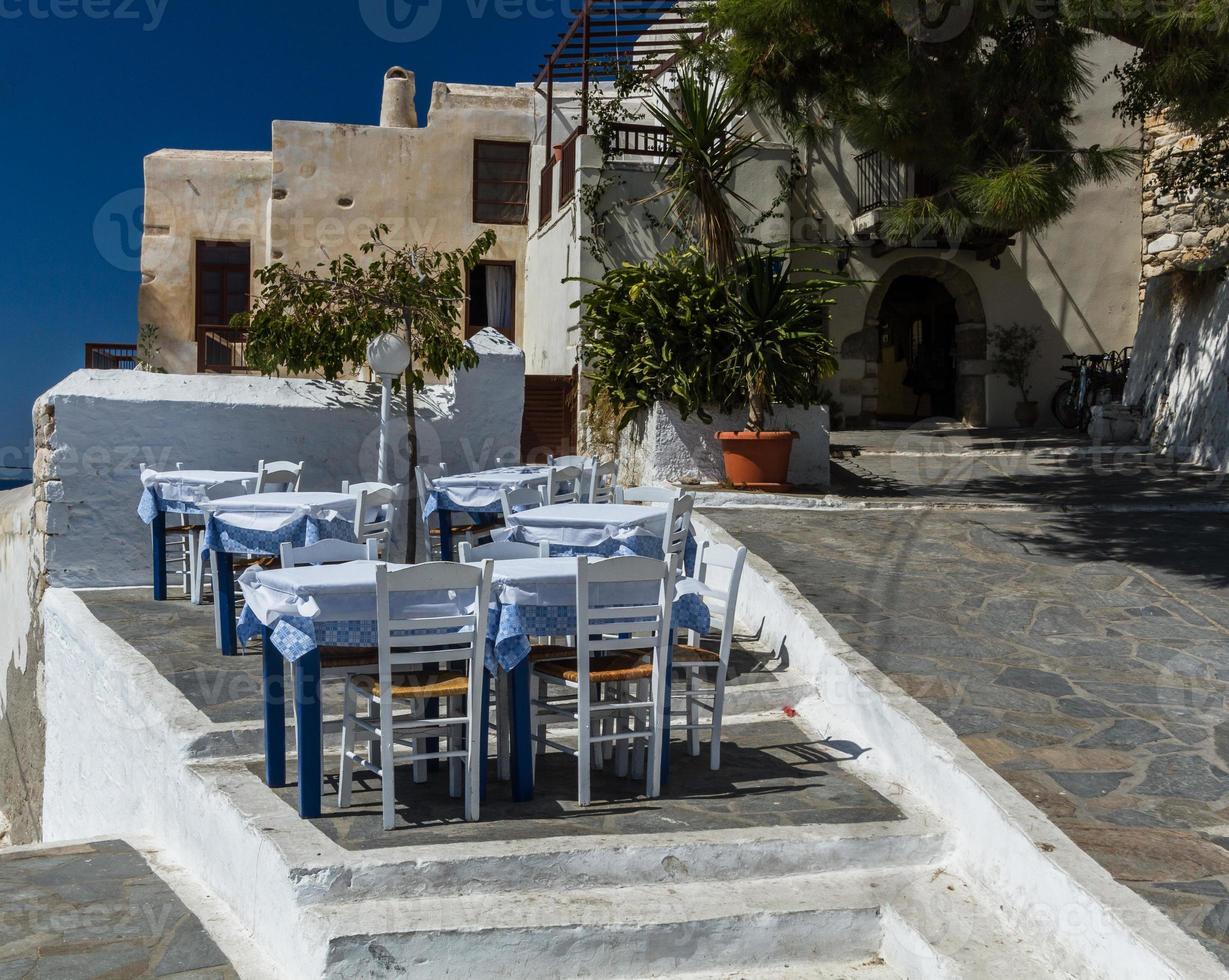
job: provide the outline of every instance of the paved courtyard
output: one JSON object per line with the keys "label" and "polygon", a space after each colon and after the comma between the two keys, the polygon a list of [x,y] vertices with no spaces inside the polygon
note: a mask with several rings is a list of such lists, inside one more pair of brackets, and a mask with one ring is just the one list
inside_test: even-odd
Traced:
{"label": "paved courtyard", "polygon": [[142,855],[122,840],[27,849],[0,853],[0,979],[14,980],[18,978],[161,977],[230,980],[238,975],[199,922],[165,882],[151,869]]}
{"label": "paved courtyard", "polygon": [[947,722],[968,745],[1114,875],[1167,912],[1229,965],[1229,530],[1225,516],[1213,513],[1030,513],[937,509],[916,511],[818,512],[727,510],[708,514],[794,582],[851,645]]}

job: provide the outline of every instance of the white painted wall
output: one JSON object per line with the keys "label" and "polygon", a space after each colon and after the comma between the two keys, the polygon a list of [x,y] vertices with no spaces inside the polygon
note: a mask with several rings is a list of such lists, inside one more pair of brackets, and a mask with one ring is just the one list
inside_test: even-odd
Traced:
{"label": "white painted wall", "polygon": [[[675,407],[660,402],[623,430],[620,437],[619,452],[622,482],[628,485],[671,483],[721,483],[726,479],[721,446],[715,435],[720,431],[739,431],[745,427],[746,414],[715,414],[708,424],[694,415],[684,421]],[[825,488],[830,485],[829,452],[830,431],[828,409],[818,405],[810,409],[777,408],[771,418],[771,428],[799,432],[791,454],[789,481],[799,487]]]}
{"label": "white painted wall", "polygon": [[[379,386],[352,382],[211,375],[156,375],[133,372],[77,371],[41,397],[40,404],[54,409],[55,430],[51,447],[39,450],[34,475],[46,487],[47,569],[51,584],[75,587],[148,584],[151,579],[148,532],[135,513],[139,498],[138,467],[143,460],[158,468],[251,469],[261,459],[305,460],[304,490],[339,490],[342,482],[375,479],[378,441]],[[457,472],[493,465],[497,455],[519,453],[523,397],[523,354],[499,335],[486,330],[471,342],[482,357],[479,366],[448,385],[434,386],[419,396],[418,425],[421,461],[446,462]],[[408,462],[403,411],[394,421],[395,453],[393,472],[399,483],[408,480]]]}
{"label": "white painted wall", "polygon": [[1149,280],[1123,403],[1143,408],[1142,431],[1158,449],[1215,469],[1229,472],[1229,285],[1207,276],[1200,281],[1174,273]]}
{"label": "white painted wall", "polygon": [[32,598],[36,569],[34,563],[34,495],[31,487],[23,487],[0,493],[0,719],[6,715],[9,675],[12,670],[21,675],[26,673],[29,653],[27,646],[34,613]]}

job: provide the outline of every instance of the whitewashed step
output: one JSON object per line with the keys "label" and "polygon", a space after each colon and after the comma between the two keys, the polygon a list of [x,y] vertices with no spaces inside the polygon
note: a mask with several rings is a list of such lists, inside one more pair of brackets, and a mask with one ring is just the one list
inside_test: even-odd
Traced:
{"label": "whitewashed step", "polygon": [[803,976],[831,974],[841,964],[880,965],[910,978],[1005,977],[1022,980],[1060,975],[1036,959],[968,885],[929,867],[882,873],[852,872],[724,882],[719,888],[703,883],[473,895],[394,902],[364,902],[319,906],[312,912],[322,933],[329,937],[326,973],[331,977],[381,977],[414,970],[436,977],[498,975],[505,978],[676,976],[680,973],[742,976],[753,970],[780,977],[787,968]]}

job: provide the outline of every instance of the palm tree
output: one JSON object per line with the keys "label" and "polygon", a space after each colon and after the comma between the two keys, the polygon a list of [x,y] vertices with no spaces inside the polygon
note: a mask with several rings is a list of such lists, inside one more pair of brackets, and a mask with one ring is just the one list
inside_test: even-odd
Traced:
{"label": "palm tree", "polygon": [[683,69],[679,74],[677,92],[670,93],[654,85],[658,104],[647,104],[647,110],[667,132],[673,155],[662,162],[657,174],[666,186],[655,196],[672,195],[669,211],[676,233],[682,228],[695,239],[709,262],[719,269],[729,269],[738,258],[738,232],[733,203],[750,204],[732,188],[737,169],[750,157],[758,141],[735,131],[745,105],[705,67]]}

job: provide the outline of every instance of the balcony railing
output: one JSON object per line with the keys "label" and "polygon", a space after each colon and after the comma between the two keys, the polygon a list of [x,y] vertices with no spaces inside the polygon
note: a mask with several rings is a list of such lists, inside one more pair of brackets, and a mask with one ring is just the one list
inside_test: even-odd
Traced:
{"label": "balcony railing", "polygon": [[246,364],[246,331],[240,328],[225,326],[204,326],[197,326],[198,372],[223,373],[248,373],[252,371]]}
{"label": "balcony railing", "polygon": [[85,358],[84,363],[86,368],[109,370],[130,370],[135,369],[137,361],[137,345],[88,343],[85,346]]}
{"label": "balcony railing", "polygon": [[908,196],[908,171],[905,166],[877,151],[870,151],[859,155],[855,158],[857,177],[858,215],[900,202]]}
{"label": "balcony railing", "polygon": [[615,124],[612,128],[614,140],[614,152],[627,156],[643,156],[662,159],[675,155],[667,130],[663,127],[635,124]]}
{"label": "balcony railing", "polygon": [[560,207],[572,199],[575,194],[577,162],[577,150],[579,139],[583,134],[583,130],[577,128],[562,146],[560,159],[559,202]]}
{"label": "balcony railing", "polygon": [[539,193],[539,225],[544,225],[549,221],[554,212],[554,168],[555,162],[553,156],[548,159],[546,166],[541,171]]}

